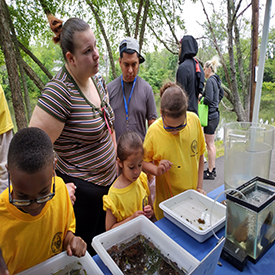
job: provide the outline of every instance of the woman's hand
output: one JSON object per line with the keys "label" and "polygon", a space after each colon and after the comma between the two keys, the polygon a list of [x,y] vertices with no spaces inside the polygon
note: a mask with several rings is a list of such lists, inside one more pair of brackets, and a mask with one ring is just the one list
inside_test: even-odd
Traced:
{"label": "woman's hand", "polygon": [[198,98],[198,104],[200,102],[203,96],[200,92]]}
{"label": "woman's hand", "polygon": [[68,257],[69,256],[75,256],[80,257],[84,256],[86,252],[87,246],[86,242],[80,237],[76,237],[71,231],[68,231],[65,238],[64,243],[64,249],[66,249]]}
{"label": "woman's hand", "polygon": [[161,160],[158,166],[157,165],[157,169],[156,176],[160,176],[167,172],[167,171],[171,169],[173,163],[168,160]]}
{"label": "woman's hand", "polygon": [[9,275],[9,270],[8,272],[7,266],[5,262],[2,254],[2,250],[0,248],[0,275]]}
{"label": "woman's hand", "polygon": [[72,182],[68,183],[66,183],[66,188],[67,186],[68,191],[72,204],[73,206],[76,200],[75,193],[76,187],[74,183]]}

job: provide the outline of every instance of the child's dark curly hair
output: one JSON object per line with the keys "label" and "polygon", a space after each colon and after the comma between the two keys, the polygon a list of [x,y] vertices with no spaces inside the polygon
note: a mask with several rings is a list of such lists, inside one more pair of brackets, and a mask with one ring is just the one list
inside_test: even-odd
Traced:
{"label": "child's dark curly hair", "polygon": [[120,160],[122,162],[126,160],[130,155],[139,150],[141,150],[143,154],[143,145],[142,140],[138,133],[137,133],[133,131],[127,131],[121,135],[118,140],[117,145],[117,156]]}

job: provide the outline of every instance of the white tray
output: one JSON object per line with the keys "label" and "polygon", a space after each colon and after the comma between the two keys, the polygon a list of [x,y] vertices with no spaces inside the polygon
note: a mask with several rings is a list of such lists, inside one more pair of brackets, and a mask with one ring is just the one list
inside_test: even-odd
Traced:
{"label": "white tray", "polygon": [[49,275],[58,271],[62,269],[66,266],[70,264],[75,262],[79,262],[82,264],[82,268],[86,270],[87,274],[88,275],[103,275],[102,271],[101,270],[97,265],[93,259],[87,251],[85,255],[85,256],[80,258],[73,256],[68,256],[66,251],[60,253],[53,257],[37,265],[22,272],[18,273],[18,275],[39,275],[37,274],[45,275]]}
{"label": "white tray", "polygon": [[[215,233],[222,228],[225,224],[226,214],[226,207],[218,202],[214,202],[214,200],[194,190],[187,190],[171,198],[160,203],[159,206],[164,212],[164,216],[198,241],[202,243],[211,236],[213,236],[212,227]],[[199,222],[199,219],[204,220],[205,224]]]}
{"label": "white tray", "polygon": [[160,249],[162,255],[166,256],[172,261],[176,262],[180,268],[184,268],[188,273],[195,269],[199,265],[199,261],[174,241],[162,231],[147,218],[144,216],[138,216],[138,217],[126,223],[106,232],[94,237],[92,241],[92,245],[104,263],[114,275],[123,274],[119,268],[108,253],[107,250],[114,245],[123,243],[127,242],[137,235],[141,234],[151,241],[156,247],[156,248]]}

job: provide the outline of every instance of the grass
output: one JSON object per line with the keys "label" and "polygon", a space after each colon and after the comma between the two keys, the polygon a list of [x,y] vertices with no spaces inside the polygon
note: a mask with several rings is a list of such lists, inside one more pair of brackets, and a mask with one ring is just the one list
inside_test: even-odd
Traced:
{"label": "grass", "polygon": [[215,142],[216,150],[216,157],[219,157],[224,155],[224,147],[223,140],[220,140]]}
{"label": "grass", "polygon": [[[217,140],[216,142],[215,140],[216,152],[216,158],[223,156],[224,156],[224,147],[223,140]],[[208,154],[207,150],[206,150],[204,155],[208,162]]]}

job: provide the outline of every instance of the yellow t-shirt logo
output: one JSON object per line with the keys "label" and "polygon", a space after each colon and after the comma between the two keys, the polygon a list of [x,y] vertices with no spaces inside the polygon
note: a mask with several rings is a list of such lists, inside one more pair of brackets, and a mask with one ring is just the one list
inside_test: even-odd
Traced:
{"label": "yellow t-shirt logo", "polygon": [[53,238],[51,246],[52,252],[55,253],[60,252],[60,251],[62,248],[62,240],[61,235],[62,237],[62,232],[58,232],[58,234],[57,232]]}

